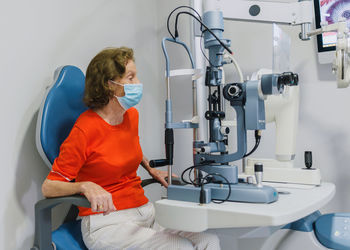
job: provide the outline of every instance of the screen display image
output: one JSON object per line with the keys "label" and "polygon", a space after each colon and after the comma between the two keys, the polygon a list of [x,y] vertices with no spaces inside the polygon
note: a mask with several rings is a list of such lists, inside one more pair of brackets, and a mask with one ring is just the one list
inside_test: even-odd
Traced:
{"label": "screen display image", "polygon": [[[350,29],[350,0],[315,0],[315,10],[316,24],[316,28],[321,28],[321,23],[328,24],[332,24],[337,22],[342,19],[346,19]],[[328,32],[318,36],[318,45],[319,52],[335,50],[335,46],[337,41],[337,32]]]}

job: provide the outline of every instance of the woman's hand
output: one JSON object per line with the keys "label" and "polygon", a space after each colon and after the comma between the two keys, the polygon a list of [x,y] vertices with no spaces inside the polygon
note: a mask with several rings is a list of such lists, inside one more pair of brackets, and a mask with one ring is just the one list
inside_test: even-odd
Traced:
{"label": "woman's hand", "polygon": [[[168,187],[168,184],[165,178],[168,177],[168,171],[164,171],[156,169],[151,167],[149,163],[149,161],[143,154],[143,158],[141,164],[145,170],[149,171],[148,172],[153,178],[154,179],[160,182],[162,186]],[[179,177],[174,174],[171,176],[175,177]]]}
{"label": "woman's hand", "polygon": [[150,170],[148,171],[151,176],[156,180],[160,182],[163,186],[168,187],[168,184],[166,180],[165,179],[167,176],[168,178],[168,171],[164,171],[153,168],[150,168],[152,169],[148,169]]}
{"label": "woman's hand", "polygon": [[[164,179],[168,177],[168,171],[164,171],[153,168],[150,168],[148,171],[151,176],[156,180],[160,182],[163,186],[168,187],[168,184],[166,180]],[[174,174],[171,176],[176,177],[178,177]]]}
{"label": "woman's hand", "polygon": [[81,189],[81,193],[83,193],[90,202],[91,204],[91,208],[93,212],[104,212],[104,215],[108,215],[111,212],[116,211],[116,209],[113,203],[112,195],[101,187],[101,186],[92,182],[81,182],[80,185]]}

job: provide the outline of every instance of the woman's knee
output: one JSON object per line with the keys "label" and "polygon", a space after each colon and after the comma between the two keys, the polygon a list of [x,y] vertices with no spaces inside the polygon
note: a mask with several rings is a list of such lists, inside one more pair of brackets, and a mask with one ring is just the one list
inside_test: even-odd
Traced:
{"label": "woman's knee", "polygon": [[193,243],[188,239],[184,237],[178,236],[179,235],[168,234],[166,238],[167,244],[168,246],[165,248],[163,249],[171,250],[169,249],[178,250],[193,250],[194,248]]}
{"label": "woman's knee", "polygon": [[198,244],[198,249],[213,250],[220,250],[220,241],[217,235],[216,234],[208,233],[201,233],[200,236],[200,241]]}
{"label": "woman's knee", "polygon": [[209,238],[211,244],[213,247],[213,249],[220,249],[220,242],[219,237],[215,234],[210,234],[210,238],[209,236],[210,240]]}
{"label": "woman's knee", "polygon": [[194,248],[194,247],[192,243],[189,239],[183,238],[182,237],[178,239],[178,244],[179,244],[177,248],[173,248],[175,249],[179,249],[183,250],[181,249],[188,250],[193,250]]}
{"label": "woman's knee", "polygon": [[164,232],[157,232],[155,235],[148,240],[139,245],[142,249],[163,250],[193,250],[194,248],[193,244],[192,243],[189,239],[182,237],[178,235]]}

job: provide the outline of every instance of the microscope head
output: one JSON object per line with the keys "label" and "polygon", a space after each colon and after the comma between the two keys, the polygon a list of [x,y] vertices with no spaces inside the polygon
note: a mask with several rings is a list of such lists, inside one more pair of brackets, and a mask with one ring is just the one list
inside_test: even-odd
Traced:
{"label": "microscope head", "polygon": [[[223,36],[224,27],[223,18],[223,13],[220,11],[208,11],[203,14],[203,22],[215,35],[218,39],[215,38],[213,34],[208,31],[203,25],[202,30],[204,37],[204,45],[207,50],[208,48],[210,65],[210,70],[212,75],[210,78],[210,85],[220,85],[222,78],[222,70],[219,68],[222,67],[224,63],[224,53],[225,47],[223,46],[229,47],[232,42],[228,39],[224,39]],[[220,39],[221,43],[217,40]]]}

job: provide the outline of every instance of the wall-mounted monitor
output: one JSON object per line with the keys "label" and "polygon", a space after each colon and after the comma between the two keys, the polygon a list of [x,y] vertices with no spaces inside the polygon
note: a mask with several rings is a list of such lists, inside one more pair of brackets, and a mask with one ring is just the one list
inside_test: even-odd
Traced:
{"label": "wall-mounted monitor", "polygon": [[[338,22],[341,18],[345,18],[348,22],[348,26],[350,27],[350,0],[314,0],[314,1],[316,28],[321,28],[321,23],[330,24]],[[318,54],[319,62],[322,64],[332,63],[335,56],[335,51],[337,39],[337,32],[328,32],[317,36]]]}

